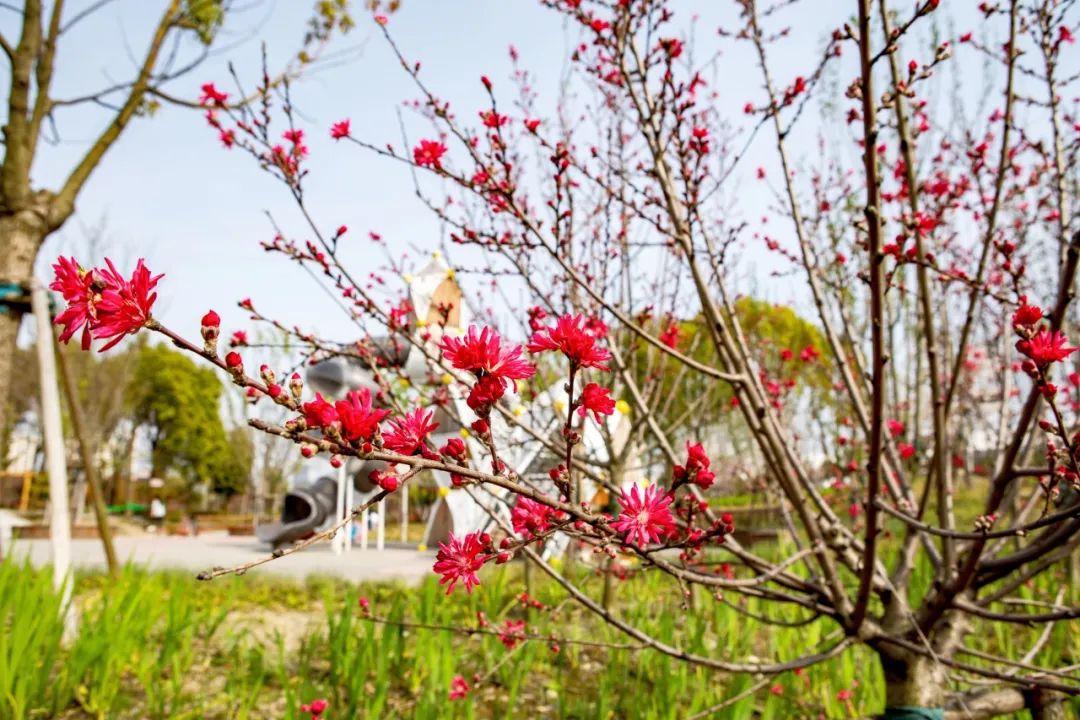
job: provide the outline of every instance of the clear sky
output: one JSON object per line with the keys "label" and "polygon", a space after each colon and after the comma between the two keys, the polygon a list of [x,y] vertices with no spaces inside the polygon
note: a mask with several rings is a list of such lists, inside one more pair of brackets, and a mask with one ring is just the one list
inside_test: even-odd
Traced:
{"label": "clear sky", "polygon": [[[302,240],[305,236],[284,187],[260,171],[248,156],[223,150],[199,112],[167,107],[152,118],[137,118],[91,179],[79,201],[77,214],[41,255],[43,262],[83,245],[84,228],[105,219],[109,240],[106,250],[127,263],[144,256],[152,270],[167,273],[160,286],[159,317],[185,334],[196,336],[199,316],[210,306],[222,313],[226,331],[247,325],[235,301],[248,295],[269,314],[342,338],[350,336],[350,323],[305,274],[279,256],[265,254],[257,243],[273,235],[263,213],[269,210]],[[402,144],[397,114],[403,102],[417,94],[366,15],[358,13],[358,27],[333,45],[341,60],[304,78],[293,92],[312,146],[307,194],[317,217],[328,228],[349,225],[350,256],[361,270],[382,260],[365,245],[367,230],[378,231],[395,247],[427,252],[439,244],[439,226],[415,199],[406,169],[330,139],[327,130],[334,120],[350,117],[354,134],[372,142]],[[407,0],[390,21],[391,30],[407,56],[423,62],[425,80],[461,113],[470,115],[484,104],[479,75],[487,74],[510,95],[508,49],[512,43],[521,52],[522,64],[537,75],[542,108],[551,108],[577,29],[563,27],[560,16],[527,0]],[[56,97],[72,97],[131,75],[133,59],[144,50],[149,29],[164,2],[117,0],[73,30],[59,53]],[[231,47],[170,87],[172,93],[196,98],[200,82],[211,81],[228,88],[227,59],[249,83],[259,72],[259,39],[266,42],[272,66],[279,66],[297,46],[312,5],[308,0],[277,0],[256,6],[226,28]],[[774,51],[774,71],[781,84],[806,71],[832,29],[848,18],[847,3],[807,0],[786,14],[794,33]],[[89,106],[57,115],[60,144],[42,149],[34,174],[36,183],[54,188],[108,116],[100,107]],[[759,74],[748,57],[736,53],[722,57],[713,86],[738,123],[744,102],[761,99]],[[743,164],[737,207],[749,217],[759,216],[771,200],[770,184],[749,182],[758,164],[768,166],[770,135],[764,132]],[[734,2],[680,0],[672,4],[681,19],[706,11],[699,25],[703,48],[714,45],[717,22],[732,19]],[[0,16],[0,31],[13,38],[17,24],[9,12]],[[796,160],[816,154],[813,141],[795,146]],[[425,125],[405,112],[412,143]],[[772,300],[791,301],[784,288],[768,288]],[[71,2],[71,14],[90,2]]]}

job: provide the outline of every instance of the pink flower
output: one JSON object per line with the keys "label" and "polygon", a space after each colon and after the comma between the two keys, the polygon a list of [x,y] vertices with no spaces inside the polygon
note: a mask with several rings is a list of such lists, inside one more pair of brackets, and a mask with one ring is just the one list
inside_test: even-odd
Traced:
{"label": "pink flower", "polygon": [[618,500],[621,512],[618,519],[610,524],[613,528],[624,534],[624,541],[642,548],[647,544],[659,542],[663,537],[672,534],[676,528],[669,507],[673,499],[663,490],[654,485],[648,486],[642,495],[635,484],[629,494],[623,489]]}
{"label": "pink flower", "polygon": [[565,315],[558,318],[554,326],[544,327],[534,333],[527,346],[529,352],[534,353],[552,350],[560,351],[569,359],[573,368],[594,368],[605,371],[610,369],[604,364],[611,356],[607,350],[596,345],[597,337],[586,329],[585,320],[581,315]]}
{"label": "pink flower", "polygon": [[107,350],[121,341],[125,335],[137,333],[151,318],[150,310],[157,297],[156,293],[152,292],[162,275],[151,276],[142,259],[138,260],[130,280],[125,280],[118,272],[110,259],[106,258],[107,269],[95,271],[105,285],[95,306],[97,321],[91,331],[95,339],[111,339],[100,351]]}
{"label": "pink flower", "polygon": [[614,412],[615,402],[609,395],[610,390],[595,383],[588,383],[583,389],[578,410],[579,415],[584,416],[591,411],[596,422],[601,422],[601,415],[610,416]]}
{"label": "pink flower", "polygon": [[915,447],[913,445],[905,443],[899,443],[897,446],[901,459],[906,460],[910,459],[915,455],[916,451]]}
{"label": "pink flower", "polygon": [[473,373],[479,376],[490,375],[500,379],[513,381],[530,378],[535,372],[535,366],[522,357],[522,348],[518,345],[506,347],[502,346],[500,335],[493,329],[485,327],[481,330],[474,326],[470,326],[464,339],[447,336],[443,337],[440,345],[445,357],[455,368]]}
{"label": "pink flower", "polygon": [[66,344],[81,327],[83,331],[80,345],[84,351],[91,347],[91,330],[95,317],[94,304],[97,298],[94,286],[95,280],[93,270],[84,271],[73,258],[59,257],[53,268],[55,277],[49,288],[62,293],[67,306],[55,319],[53,323],[65,326],[59,339]]}
{"label": "pink flower", "polygon": [[248,344],[247,336],[245,331],[238,330],[233,333],[230,338],[230,346],[237,347],[244,346]]}
{"label": "pink flower", "polygon": [[807,346],[800,352],[800,359],[804,362],[812,362],[821,355],[813,346]]}
{"label": "pink flower", "polygon": [[331,138],[337,140],[350,136],[350,119],[343,119],[343,120],[333,123],[331,127],[330,134]]}
{"label": "pink flower", "polygon": [[433,568],[434,572],[441,575],[440,584],[448,584],[446,595],[451,593],[459,579],[469,594],[479,582],[476,573],[488,558],[484,553],[485,548],[480,539],[480,533],[470,533],[459,539],[451,531],[447,543],[441,543]]}
{"label": "pink flower", "polygon": [[439,427],[438,423],[432,421],[434,411],[426,411],[421,408],[417,409],[402,417],[392,419],[389,424],[391,426],[383,431],[383,443],[385,448],[403,455],[412,455],[423,446],[426,436]]}
{"label": "pink flower", "polygon": [[1044,367],[1054,362],[1063,360],[1078,349],[1067,345],[1067,337],[1060,331],[1051,332],[1047,329],[1042,329],[1028,340],[1021,340],[1017,342],[1016,346],[1019,351],[1030,358],[1038,365]]}
{"label": "pink flower", "polygon": [[889,419],[886,424],[890,436],[894,438],[901,436],[905,430],[905,425],[903,422],[893,419]]}
{"label": "pink flower", "polygon": [[338,420],[338,415],[334,406],[325,400],[320,393],[316,393],[315,399],[303,405],[305,422],[309,428],[324,428],[328,427]]}
{"label": "pink flower", "polygon": [[511,523],[514,531],[527,537],[545,532],[551,527],[551,520],[555,513],[553,509],[544,504],[519,495],[511,512]]}
{"label": "pink flower", "polygon": [[385,409],[373,409],[370,392],[366,387],[358,391],[350,391],[345,399],[337,401],[334,405],[341,427],[343,437],[351,442],[363,441],[367,442],[372,440],[380,422],[391,413]]}
{"label": "pink flower", "polygon": [[447,151],[447,147],[440,142],[432,140],[421,140],[419,144],[413,151],[413,159],[417,166],[424,167],[431,167],[437,170],[442,168],[441,163],[441,158]]}
{"label": "pink flower", "polygon": [[449,695],[449,700],[455,700],[464,699],[468,694],[470,689],[469,686],[465,680],[461,675],[456,675],[452,680]]}

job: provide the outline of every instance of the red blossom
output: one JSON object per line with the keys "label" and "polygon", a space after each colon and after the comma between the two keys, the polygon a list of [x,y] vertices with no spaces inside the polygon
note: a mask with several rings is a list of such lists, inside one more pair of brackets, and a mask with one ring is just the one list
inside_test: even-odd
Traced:
{"label": "red blossom", "polygon": [[153,290],[163,275],[152,276],[140,258],[130,279],[126,280],[118,272],[110,259],[106,258],[107,268],[94,271],[104,284],[95,308],[97,318],[92,330],[93,338],[110,340],[100,350],[107,350],[121,341],[126,335],[138,332],[151,318],[151,308],[157,297]]}
{"label": "red blossom", "polygon": [[200,104],[204,105],[223,106],[228,99],[228,93],[224,93],[217,90],[214,83],[206,83],[201,86],[202,93],[199,100]]}
{"label": "red blossom", "polygon": [[621,512],[617,520],[611,523],[612,528],[624,534],[624,541],[643,549],[648,543],[658,543],[662,538],[675,532],[676,527],[669,507],[673,499],[668,493],[655,485],[651,485],[641,494],[635,484],[629,493],[622,489],[618,500]]}
{"label": "red blossom", "polygon": [[350,120],[346,118],[332,124],[330,132],[331,139],[339,140],[349,136],[351,131],[350,124]]}
{"label": "red blossom", "polygon": [[686,445],[687,453],[687,460],[685,465],[676,465],[673,473],[676,480],[681,481],[690,481],[705,489],[711,486],[715,479],[715,474],[710,469],[711,461],[700,443],[694,444],[687,441]]}
{"label": "red blossom", "polygon": [[1027,356],[1039,366],[1044,367],[1051,363],[1064,360],[1078,349],[1067,345],[1067,337],[1060,331],[1051,331],[1047,329],[1042,329],[1028,340],[1021,340],[1016,343],[1017,350]]}
{"label": "red blossom", "polygon": [[434,572],[441,575],[440,584],[448,585],[446,594],[450,594],[460,579],[468,594],[480,582],[476,574],[488,558],[484,553],[485,547],[480,538],[480,533],[472,532],[459,539],[450,531],[447,543],[441,543],[433,568]]}
{"label": "red blossom", "polygon": [[440,142],[426,139],[420,141],[419,145],[414,148],[413,153],[414,162],[421,167],[430,167],[438,170],[442,168],[441,161],[442,156],[447,152],[446,146]]}
{"label": "red blossom", "polygon": [[470,391],[467,400],[468,406],[481,417],[487,417],[491,409],[503,396],[506,390],[505,381],[492,375],[485,375],[480,377]]}
{"label": "red blossom", "polygon": [[306,423],[309,428],[325,428],[330,426],[338,420],[338,415],[334,405],[325,400],[320,393],[316,393],[315,399],[307,403],[303,404],[304,418]]}
{"label": "red blossom", "polygon": [[521,357],[522,349],[519,345],[503,347],[499,333],[487,326],[480,330],[474,326],[470,326],[464,339],[444,335],[440,344],[445,357],[455,368],[473,373],[479,376],[490,375],[502,380],[516,381],[530,378],[535,372],[535,366]]}
{"label": "red blossom", "polygon": [[1021,305],[1015,313],[1012,318],[1013,327],[1018,331],[1026,330],[1031,331],[1043,318],[1043,312],[1040,307],[1028,304],[1026,296],[1020,296]]}
{"label": "red blossom", "polygon": [[596,345],[596,336],[586,330],[586,321],[582,315],[565,315],[558,318],[554,326],[544,327],[533,334],[527,346],[529,352],[534,353],[546,351],[560,351],[569,359],[573,368],[594,368],[605,371],[609,370],[605,363],[611,356],[609,351]]}
{"label": "red blossom", "polygon": [[366,387],[356,391],[349,392],[345,399],[337,401],[334,405],[341,427],[342,436],[351,442],[367,442],[372,440],[380,422],[390,414],[387,409],[373,409],[370,391]]}
{"label": "red blossom", "polygon": [[392,419],[389,424],[389,428],[383,431],[383,437],[384,447],[392,451],[405,455],[412,455],[423,446],[424,441],[429,434],[439,427],[439,423],[431,421],[435,412],[418,408],[402,417]]}
{"label": "red blossom", "polygon": [[509,119],[507,116],[488,110],[480,113],[480,116],[485,127],[491,129],[495,129],[503,126],[507,123]]}
{"label": "red blossom", "polygon": [[468,684],[461,675],[456,675],[452,680],[449,695],[449,700],[455,700],[464,699],[468,694],[470,689]]}
{"label": "red blossom", "polygon": [[511,512],[511,523],[514,531],[527,537],[540,534],[550,529],[552,519],[555,513],[553,509],[544,504],[519,495]]}
{"label": "red blossom", "polygon": [[524,640],[525,630],[525,622],[520,620],[516,621],[509,619],[505,621],[504,626],[499,635],[499,639],[507,650],[511,650]]}
{"label": "red blossom", "polygon": [[609,388],[593,383],[588,383],[584,388],[579,401],[578,414],[584,416],[591,411],[595,420],[601,422],[601,415],[609,416],[613,414],[615,407],[615,402],[609,395]]}
{"label": "red blossom", "polygon": [[680,330],[677,323],[671,323],[665,331],[659,337],[660,342],[672,349],[677,349],[680,336]]}
{"label": "red blossom", "polygon": [[89,350],[92,341],[91,329],[95,320],[95,303],[98,298],[94,287],[95,281],[93,270],[84,271],[73,258],[59,257],[53,267],[55,278],[49,287],[61,293],[68,306],[55,318],[54,323],[65,326],[58,339],[66,344],[81,327],[83,331],[81,345],[83,350]]}

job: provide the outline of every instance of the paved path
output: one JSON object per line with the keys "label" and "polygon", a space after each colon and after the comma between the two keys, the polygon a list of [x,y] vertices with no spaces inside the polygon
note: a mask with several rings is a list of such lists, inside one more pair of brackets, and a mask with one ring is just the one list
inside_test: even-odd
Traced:
{"label": "paved path", "polygon": [[[401,580],[414,585],[430,572],[435,558],[433,552],[419,552],[414,548],[387,548],[381,551],[356,547],[340,555],[334,555],[328,543],[320,543],[297,553],[276,559],[249,572],[253,573],[273,573],[300,578],[310,575],[329,575],[356,581]],[[180,569],[198,572],[217,566],[229,567],[269,555],[269,548],[251,537],[230,536],[223,533],[205,533],[196,538],[169,536],[121,536],[115,538],[117,554],[122,562],[129,561],[156,569]],[[80,539],[72,541],[72,562],[79,568],[105,568],[104,554],[99,540]],[[13,554],[17,557],[28,556],[37,566],[50,561],[49,540],[27,539],[14,541]]]}

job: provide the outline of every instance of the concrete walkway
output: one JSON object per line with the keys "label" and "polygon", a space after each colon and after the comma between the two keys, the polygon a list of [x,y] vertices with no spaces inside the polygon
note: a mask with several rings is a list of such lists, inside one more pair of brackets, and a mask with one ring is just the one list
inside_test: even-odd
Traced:
{"label": "concrete walkway", "polygon": [[[334,555],[328,543],[320,543],[294,554],[279,558],[250,570],[250,574],[269,573],[301,578],[311,575],[328,575],[355,581],[378,581],[399,580],[413,585],[432,572],[435,552],[419,552],[415,548],[389,547],[381,551],[356,547],[340,555]],[[230,567],[267,556],[271,549],[252,537],[230,536],[224,533],[206,533],[194,538],[170,536],[123,536],[114,538],[119,560],[158,569],[177,569],[190,571],[194,574],[217,566]],[[80,539],[72,541],[72,563],[79,568],[105,568],[104,554],[99,540]],[[14,541],[13,556],[20,558],[28,556],[36,566],[50,562],[50,545],[47,539],[27,539]]]}

